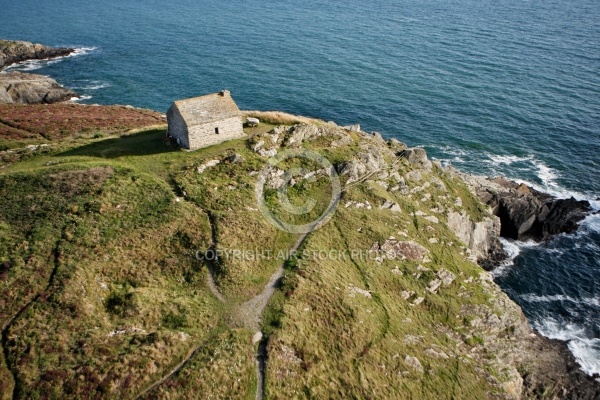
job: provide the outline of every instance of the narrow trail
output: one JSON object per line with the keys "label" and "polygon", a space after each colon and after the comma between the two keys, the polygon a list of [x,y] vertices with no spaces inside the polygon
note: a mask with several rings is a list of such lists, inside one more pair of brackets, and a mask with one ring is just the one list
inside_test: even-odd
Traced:
{"label": "narrow trail", "polygon": [[[238,306],[234,314],[240,324],[250,330],[256,332],[255,337],[258,341],[258,347],[256,356],[257,374],[257,387],[256,400],[264,400],[266,364],[268,359],[267,347],[269,338],[263,338],[260,329],[260,319],[269,301],[277,289],[285,270],[285,259],[272,275],[260,294]],[[290,249],[288,254],[292,254],[298,250],[309,234],[319,227],[329,213],[334,211],[343,193],[338,193],[337,197],[319,219],[312,224],[312,229],[301,235]],[[160,385],[183,368],[186,364],[202,346],[198,346],[190,351],[185,358],[166,375],[151,385],[136,398],[139,399]],[[215,297],[224,304],[228,303],[227,299],[221,294],[215,282],[216,268],[215,262],[208,262],[207,285]],[[206,213],[210,223],[212,243],[209,250],[215,251],[218,243],[218,232],[216,220],[216,216],[209,211],[195,204],[191,203]],[[174,180],[171,184],[174,194],[186,198]]]}
{"label": "narrow trail", "polygon": [[[237,315],[244,326],[244,327],[260,333],[260,317],[272,295],[275,293],[278,283],[283,276],[284,270],[284,263],[282,263],[276,271],[272,275],[262,292],[252,299],[240,305]],[[209,340],[200,345],[191,349],[181,361],[166,374],[158,380],[146,387],[135,399],[143,399],[146,395],[150,393],[180,371]],[[256,399],[263,400],[264,396],[264,380],[267,355],[267,339],[260,341],[256,358],[257,368],[257,392]],[[226,299],[222,296],[215,284],[211,273],[208,273],[207,282],[213,293],[222,303],[227,303]],[[305,233],[299,238],[292,247],[290,253],[297,251],[309,233]],[[216,231],[213,228],[213,223],[211,219],[211,230],[213,230],[213,242]],[[209,220],[212,218],[209,213]]]}
{"label": "narrow trail", "polygon": [[182,369],[183,367],[193,356],[202,346],[198,346],[191,349],[186,355],[183,360],[170,370],[168,374],[165,375],[157,381],[156,381],[149,386],[144,389],[140,394],[135,397],[137,399],[142,399],[146,395],[164,383],[168,379],[170,378]]}
{"label": "narrow trail", "polygon": [[212,267],[210,265],[207,272],[206,283],[209,288],[211,292],[221,303],[225,304],[226,300],[219,290],[215,283],[214,276],[215,274]]}
{"label": "narrow trail", "polygon": [[[218,237],[217,218],[211,211],[200,206],[194,202],[189,200],[184,190],[179,185],[173,176],[169,176],[167,181],[175,197],[183,199],[187,203],[200,210],[207,215],[208,220],[211,232],[211,243],[208,249],[213,255],[217,255],[216,248],[218,241]],[[208,271],[206,281],[206,283],[212,293],[220,302],[224,304],[227,302],[225,298],[218,288],[215,281],[216,271],[216,259],[213,257],[205,260]]]}
{"label": "narrow trail", "polygon": [[[271,277],[261,293],[250,300],[240,305],[237,315],[247,328],[257,332],[257,336],[261,338],[258,345],[256,358],[257,372],[257,387],[256,400],[264,400],[265,386],[266,366],[268,359],[268,338],[263,338],[260,329],[260,319],[264,310],[270,299],[277,289],[279,283],[285,271],[285,260]],[[341,198],[342,193],[338,193],[335,200],[329,206],[325,212],[312,224],[312,228],[307,232],[302,234],[291,248],[288,254],[292,254],[296,252],[304,242],[309,234],[319,228],[321,224],[336,207]]]}
{"label": "narrow trail", "polygon": [[185,357],[176,365],[165,375],[161,378],[153,383],[149,385],[136,396],[135,399],[138,400],[142,399],[169,379],[178,373],[194,356],[197,352],[205,346],[212,340],[215,335],[211,334],[208,338],[204,340],[201,344],[189,350]]}
{"label": "narrow trail", "polygon": [[264,400],[265,384],[266,363],[268,358],[267,349],[268,343],[268,339],[265,339],[260,342],[258,346],[256,358],[257,370],[257,385],[256,400]]}

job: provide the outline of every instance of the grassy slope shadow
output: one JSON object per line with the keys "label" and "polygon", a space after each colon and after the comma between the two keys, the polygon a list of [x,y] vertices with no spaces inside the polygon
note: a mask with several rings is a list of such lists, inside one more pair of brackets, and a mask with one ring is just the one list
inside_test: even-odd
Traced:
{"label": "grassy slope shadow", "polygon": [[95,142],[60,153],[58,156],[86,156],[108,158],[115,158],[127,156],[145,156],[178,151],[177,147],[171,145],[166,139],[164,129],[157,129],[99,141]]}

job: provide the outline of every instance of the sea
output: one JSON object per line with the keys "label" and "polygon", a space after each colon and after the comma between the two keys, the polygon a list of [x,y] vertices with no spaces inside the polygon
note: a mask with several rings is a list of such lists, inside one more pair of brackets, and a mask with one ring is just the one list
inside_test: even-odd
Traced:
{"label": "sea", "polygon": [[[0,37],[77,48],[75,55],[56,60],[28,62],[9,68],[49,75],[81,94],[80,103],[124,104],[166,111],[173,100],[229,89],[241,109],[278,110],[334,121],[341,125],[359,123],[364,131],[375,131],[413,146],[424,146],[429,156],[468,172],[515,179],[558,196],[589,200],[595,210],[600,209],[600,6],[599,0],[342,0],[338,1],[312,0],[162,0],[96,1],[83,0],[0,0]],[[511,258],[493,274],[497,283],[522,307],[532,327],[544,336],[564,340],[586,373],[600,374],[600,215],[591,215],[584,220],[577,234],[560,235],[542,244],[504,241]]]}

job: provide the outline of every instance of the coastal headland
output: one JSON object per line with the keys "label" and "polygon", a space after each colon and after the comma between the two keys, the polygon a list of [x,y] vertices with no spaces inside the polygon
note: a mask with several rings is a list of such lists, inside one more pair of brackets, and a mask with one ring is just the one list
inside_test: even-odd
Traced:
{"label": "coastal headland", "polygon": [[[245,112],[244,116],[259,118],[259,126],[245,126],[247,137],[192,152],[181,151],[165,139],[164,114],[125,106],[95,106],[60,104],[0,104],[0,267],[1,341],[0,388],[3,398],[69,397],[194,398],[200,393],[225,398],[315,397],[320,398],[598,398],[600,383],[581,371],[565,343],[541,337],[531,329],[520,308],[496,285],[488,271],[504,257],[499,237],[544,239],[561,232],[572,232],[590,209],[584,202],[562,201],[507,180],[466,175],[429,159],[425,151],[359,128],[276,112]],[[301,235],[278,228],[264,215],[265,206],[274,220],[299,225],[317,221],[333,199],[337,200],[332,219],[318,229]],[[312,200],[313,207],[301,215],[288,210]],[[318,157],[328,160],[332,168],[315,165]],[[336,175],[341,189],[333,191],[331,178]],[[279,160],[276,155],[295,154],[294,158]],[[264,190],[257,195],[258,178]]]}

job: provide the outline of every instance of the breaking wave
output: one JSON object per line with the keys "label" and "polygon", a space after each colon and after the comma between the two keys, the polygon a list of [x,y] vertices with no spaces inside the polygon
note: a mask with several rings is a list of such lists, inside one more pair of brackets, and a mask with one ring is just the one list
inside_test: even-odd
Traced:
{"label": "breaking wave", "polygon": [[70,85],[70,89],[71,88],[75,90],[97,90],[110,87],[113,86],[109,83],[96,80],[90,80],[88,81],[84,81]]}
{"label": "breaking wave", "polygon": [[6,72],[13,71],[18,71],[25,72],[37,70],[50,65],[55,64],[62,61],[66,59],[80,56],[88,54],[93,51],[97,50],[97,47],[81,47],[77,48],[76,47],[74,52],[68,55],[49,59],[35,60],[29,60],[10,65],[2,70]]}
{"label": "breaking wave", "polygon": [[568,342],[568,347],[580,365],[583,371],[592,376],[600,374],[600,338],[590,338],[586,336],[586,329],[576,324],[554,318],[547,318],[539,322],[533,322],[533,326],[540,334],[551,339],[556,339]]}

